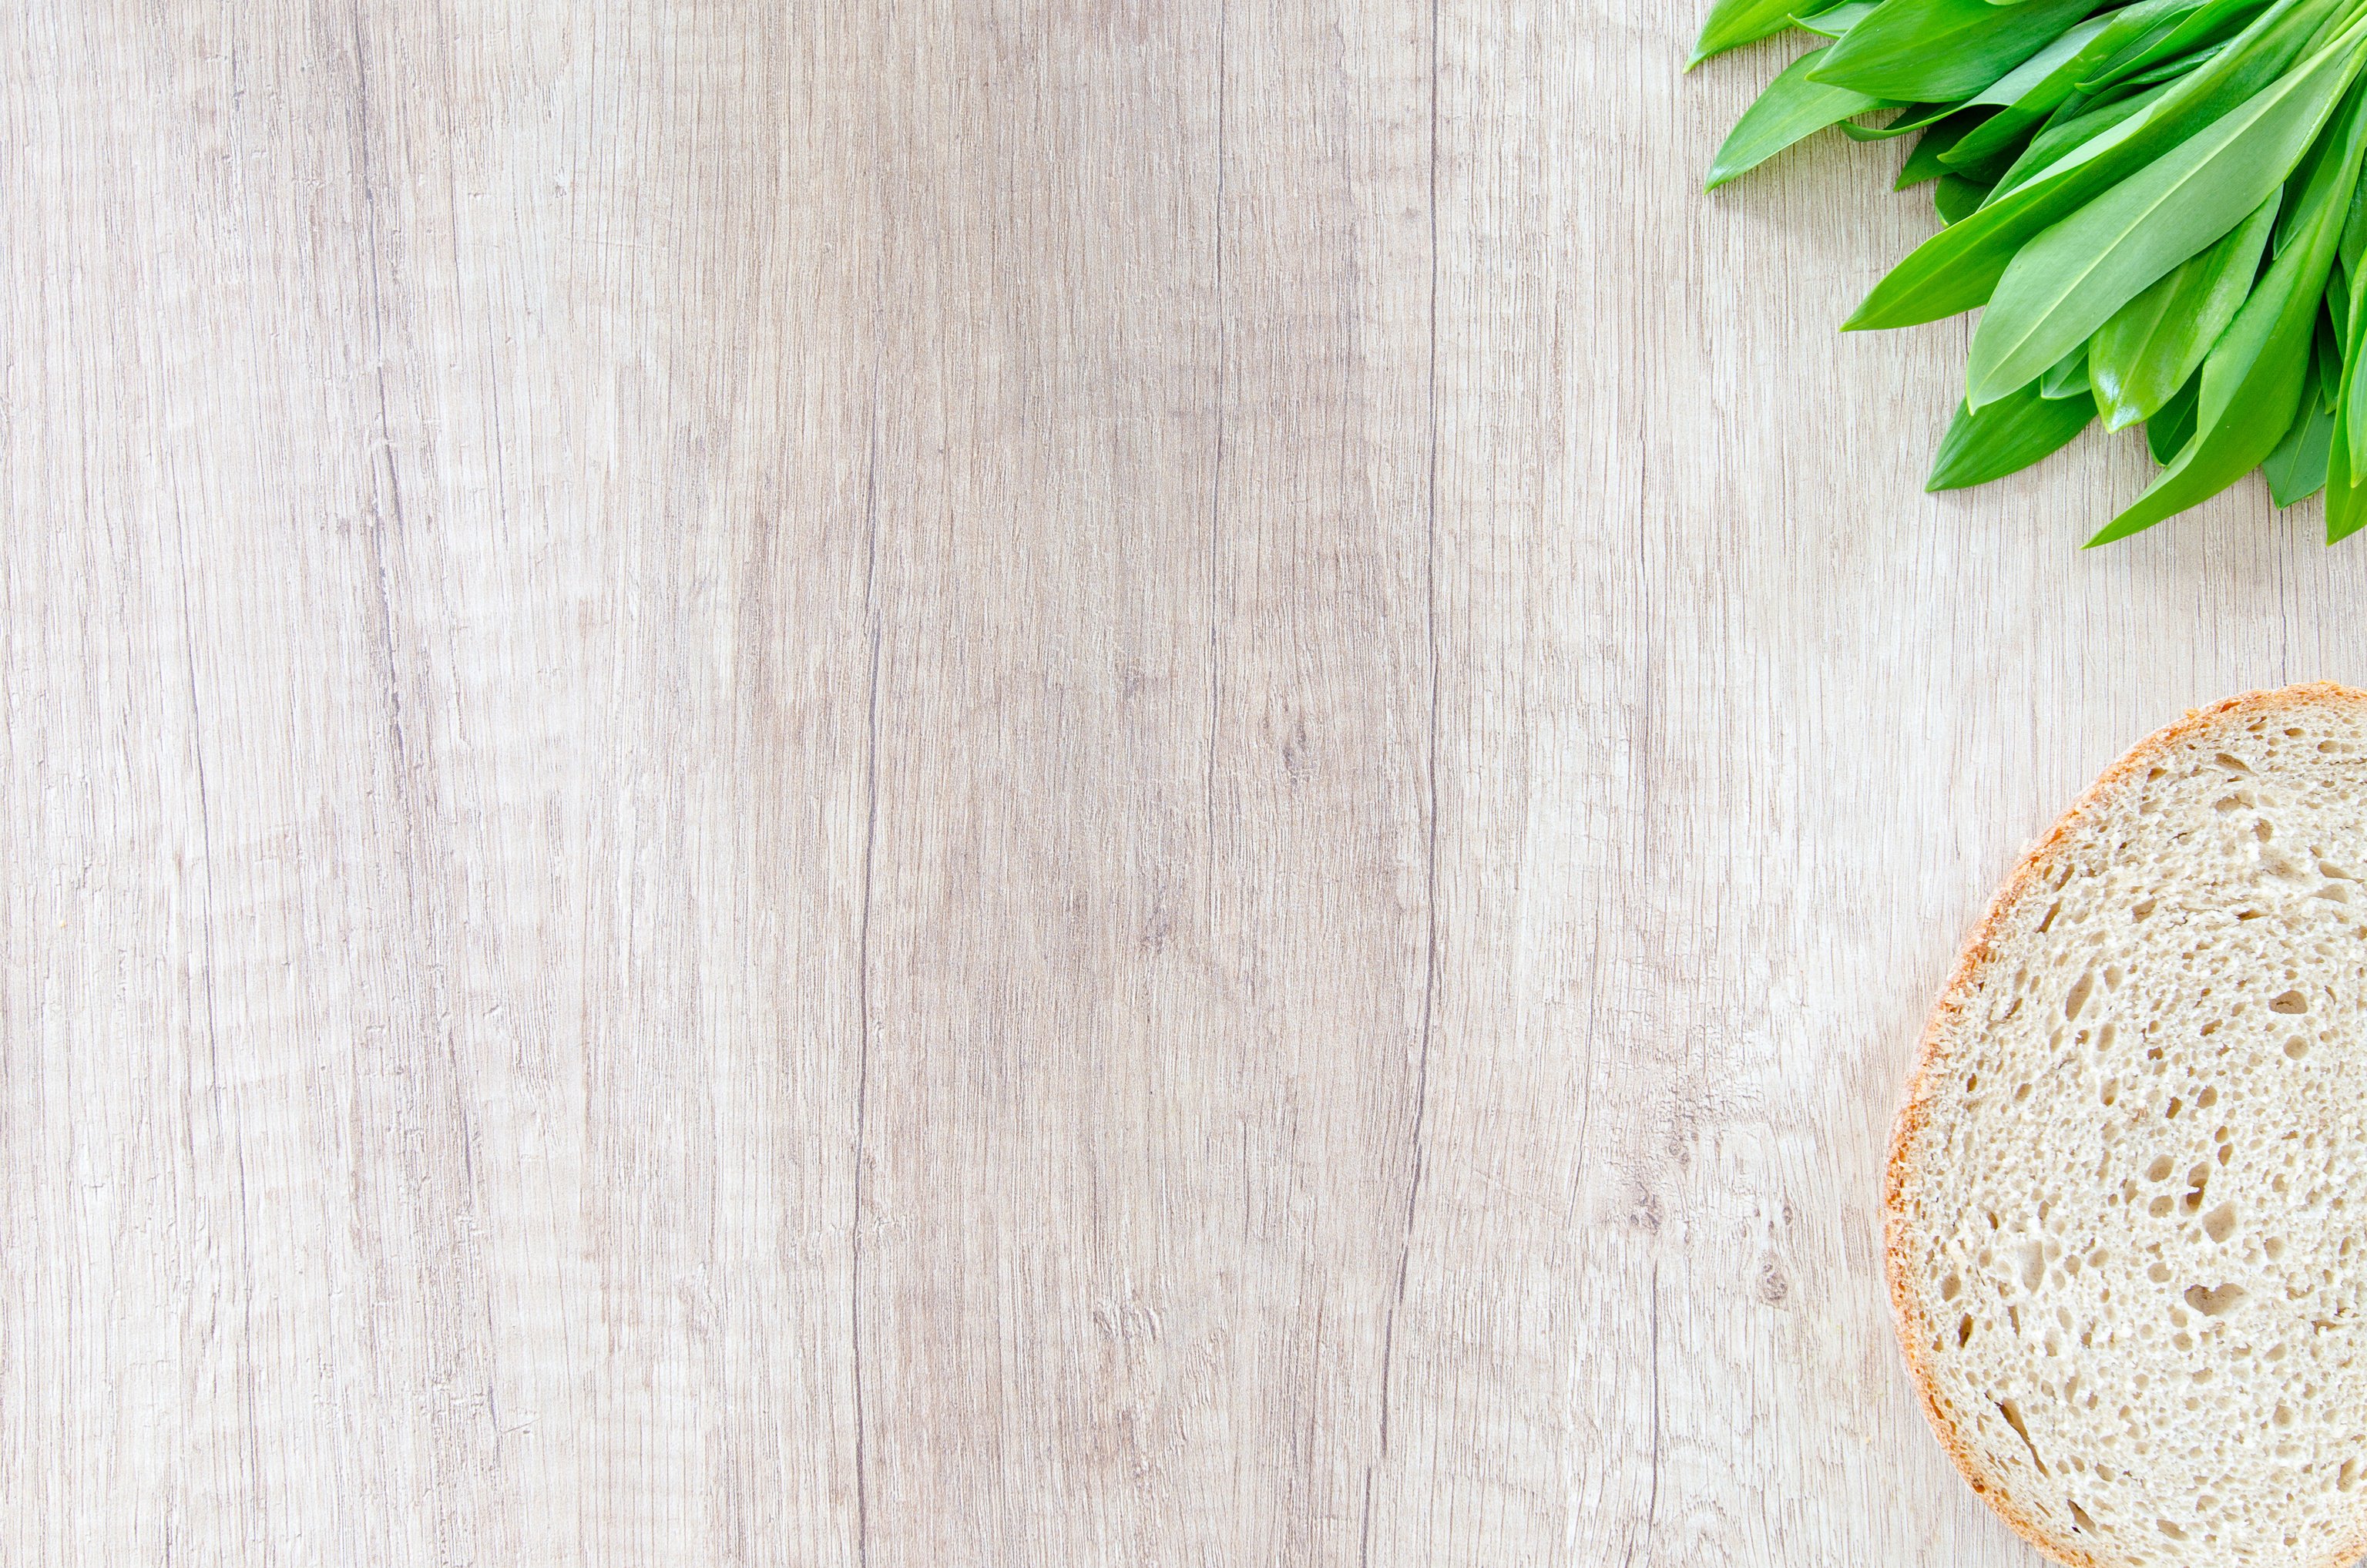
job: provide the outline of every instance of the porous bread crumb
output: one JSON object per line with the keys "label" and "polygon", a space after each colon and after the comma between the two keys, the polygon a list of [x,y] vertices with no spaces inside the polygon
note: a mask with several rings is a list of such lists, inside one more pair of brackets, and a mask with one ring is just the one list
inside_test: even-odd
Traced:
{"label": "porous bread crumb", "polygon": [[2367,1545],[2367,692],[2318,684],[2237,699],[2181,721],[2139,745],[2070,812],[2009,881],[1935,1014],[1894,1143],[1886,1194],[1890,1278],[1902,1340],[1935,1426],[1967,1479],[2034,1543],[2067,1563],[2334,1568]]}

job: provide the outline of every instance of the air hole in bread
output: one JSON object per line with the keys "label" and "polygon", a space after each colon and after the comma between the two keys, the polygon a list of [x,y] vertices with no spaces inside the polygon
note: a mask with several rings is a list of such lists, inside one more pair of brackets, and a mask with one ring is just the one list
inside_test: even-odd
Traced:
{"label": "air hole in bread", "polygon": [[2039,1473],[2044,1476],[2051,1472],[2032,1437],[2016,1402],[2009,1399],[1996,1402],[1997,1407],[2007,1423],[2022,1440]]}
{"label": "air hole in bread", "polygon": [[2271,999],[2269,1005],[2271,1011],[2282,1015],[2297,1015],[2305,1013],[2309,1009],[2306,999],[2300,991],[2289,989]]}
{"label": "air hole in bread", "polygon": [[2232,1201],[2220,1203],[2202,1218],[2204,1231],[2214,1244],[2224,1244],[2235,1231],[2237,1215],[2237,1205]]}
{"label": "air hole in bread", "polygon": [[2200,1285],[2189,1287],[2182,1297],[2185,1301],[2206,1316],[2215,1318],[2224,1316],[2237,1308],[2248,1298],[2248,1292],[2238,1285],[2228,1283],[2207,1289]]}
{"label": "air hole in bread", "polygon": [[2092,992],[2096,976],[2092,971],[2082,972],[2067,994],[2064,1008],[2067,1018],[2078,1018]]}

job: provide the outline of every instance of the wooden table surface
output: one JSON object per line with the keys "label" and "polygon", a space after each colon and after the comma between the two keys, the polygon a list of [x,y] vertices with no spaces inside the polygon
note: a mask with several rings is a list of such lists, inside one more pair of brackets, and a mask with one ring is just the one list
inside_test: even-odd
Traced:
{"label": "wooden table surface", "polygon": [[2034,1563],[1948,1469],[1897,1367],[1876,1256],[1876,1162],[1921,1018],[1968,924],[2018,850],[2122,747],[2186,708],[2260,684],[2367,676],[2367,554],[2319,546],[2316,506],[2277,516],[2258,482],[2128,545],[2075,548],[2148,472],[2133,435],[1969,495],[1920,493],[1962,369],[1965,324],[1843,337],[1835,324],[1933,220],[1926,195],[1886,192],[1900,147],[1820,142],[1709,199],[1697,172],[1786,44],[1680,73],[1694,15],[1636,0],[928,0],[60,1],[0,7],[0,1558],[12,1564],[1947,1564]]}

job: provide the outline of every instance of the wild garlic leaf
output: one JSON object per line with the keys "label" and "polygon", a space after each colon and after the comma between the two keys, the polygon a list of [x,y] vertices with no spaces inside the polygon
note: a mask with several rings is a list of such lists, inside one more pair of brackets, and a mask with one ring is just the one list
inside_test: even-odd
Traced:
{"label": "wild garlic leaf", "polygon": [[[2346,334],[2347,349],[2335,388],[2328,448],[2325,514],[2327,544],[2335,543],[2367,526],[2367,486],[2359,483],[2367,472],[2354,455],[2361,443],[2356,433],[2361,423],[2359,403],[2360,386],[2367,378],[2361,375],[2360,354],[2361,331],[2367,327],[2367,312],[2355,312]],[[2320,376],[2323,389],[2323,359],[2319,359]]]}
{"label": "wild garlic leaf", "polygon": [[1793,25],[1795,14],[1812,15],[1831,8],[1833,0],[1819,5],[1817,0],[1717,0],[1705,19],[1687,63],[1688,70],[1715,55],[1780,32]]}
{"label": "wild garlic leaf", "polygon": [[2028,467],[2068,444],[2094,417],[2094,404],[2084,393],[2065,399],[2045,399],[2035,382],[1976,413],[1961,404],[1939,447],[1926,489],[1936,492],[1977,485]]}
{"label": "wild garlic leaf", "polygon": [[2308,371],[2298,414],[2282,440],[2261,465],[2275,505],[2287,508],[2325,488],[2336,417],[2316,394],[2319,378],[2315,364]]}
{"label": "wild garlic leaf", "polygon": [[1951,172],[1941,160],[1947,149],[1970,128],[1978,123],[1982,111],[1967,111],[1962,116],[1952,116],[1927,128],[1903,165],[1893,188],[1900,191]]}
{"label": "wild garlic leaf", "polygon": [[2327,312],[2322,310],[2317,322],[2314,344],[2314,367],[2318,378],[2322,395],[2329,410],[2334,405],[2334,391],[2339,387],[2346,357],[2343,345]]}
{"label": "wild garlic leaf", "polygon": [[1985,304],[2021,247],[2275,81],[2341,0],[2278,0],[2225,53],[2174,85],[2143,111],[2091,138],[2016,188],[2002,194],[1967,220],[1933,236],[1895,267],[1844,324],[1845,331],[1911,325]]}
{"label": "wild garlic leaf", "polygon": [[2362,182],[2361,188],[2353,194],[2350,210],[2338,251],[2341,271],[2346,278],[2357,276],[2363,250],[2367,252],[2367,182]]}
{"label": "wild garlic leaf", "polygon": [[2367,475],[2367,375],[2361,375],[2361,349],[2367,347],[2367,312],[2351,312],[2344,335],[2327,350],[2332,324],[2320,315],[2315,358],[2321,384],[2327,384],[2330,371],[2334,406],[2347,472],[2353,476]]}
{"label": "wild garlic leaf", "polygon": [[[2021,250],[1999,282],[1971,343],[1967,397],[1976,409],[2026,382],[2090,335],[2155,280],[2227,233],[2272,194],[2303,158],[2367,60],[2367,29],[2353,28],[2342,40],[2173,149]],[[2312,286],[2312,298],[2324,286],[2322,271]],[[2340,215],[2349,210],[2346,187]]]}
{"label": "wild garlic leaf", "polygon": [[2246,220],[2212,246],[2180,265],[2129,301],[2096,332],[2090,345],[2089,364],[2096,400],[2108,430],[2117,430],[2150,415],[2190,379],[2251,290],[2282,197],[2275,191]]}
{"label": "wild garlic leaf", "polygon": [[[2146,54],[2168,40],[2210,0],[2138,0],[2112,14],[2117,25],[2097,46],[2083,51],[2080,74],[2074,85],[2078,91],[2092,94],[2132,70],[2144,69]],[[2266,0],[2252,0],[2256,6]]]}
{"label": "wild garlic leaf", "polygon": [[2317,165],[2296,204],[2306,216],[2203,364],[2196,433],[2170,466],[2140,498],[2090,540],[2091,546],[2127,537],[2206,499],[2232,484],[2273,452],[2299,411],[2318,314],[2367,146],[2367,95],[2354,89],[2343,102],[2329,152]]}
{"label": "wild garlic leaf", "polygon": [[1959,174],[1950,173],[1943,176],[1934,188],[1933,198],[1935,208],[1943,223],[1953,225],[1971,218],[1980,210],[1989,194],[1991,187],[1975,182]]}
{"label": "wild garlic leaf", "polygon": [[2124,11],[2091,17],[2072,26],[2025,61],[1971,98],[1970,103],[2008,106],[2027,103],[2042,93],[2057,101],[2070,93],[2073,70],[2090,45],[2128,14]]}
{"label": "wild garlic leaf", "polygon": [[2016,138],[2038,126],[2074,96],[2074,80],[2093,65],[2101,51],[2113,51],[2150,20],[2148,14],[2166,5],[2191,4],[2193,0],[2141,0],[2140,4],[2079,23],[1970,102],[2004,106],[1976,133],[1963,140],[1951,157],[1955,167],[1968,172],[2010,156]]}
{"label": "wild garlic leaf", "polygon": [[1965,98],[1986,88],[2103,4],[2103,0],[2025,0],[2002,9],[1984,0],[1887,0],[1880,8],[1851,28],[1818,69],[1821,81],[1896,100],[1940,102]]}
{"label": "wild garlic leaf", "polygon": [[1829,40],[1838,39],[1879,6],[1880,0],[1846,0],[1831,8],[1804,14],[1796,11],[1792,18],[1794,25]]}
{"label": "wild garlic leaf", "polygon": [[2088,371],[2089,347],[2085,343],[2041,377],[2038,384],[2041,397],[2055,401],[2078,396],[2093,402]]}
{"label": "wild garlic leaf", "polygon": [[2367,526],[2367,486],[2354,485],[2346,457],[2347,440],[2338,414],[2338,426],[2329,446],[2325,494],[2326,543],[2336,544]]}
{"label": "wild garlic leaf", "polygon": [[2148,451],[2155,462],[2167,467],[2188,443],[2194,433],[2201,382],[2200,373],[2193,377],[2146,422],[2146,437]]}
{"label": "wild garlic leaf", "polygon": [[[2361,375],[2361,334],[2367,334],[2367,312],[2345,311],[2341,361],[2333,388],[2326,484],[2325,517],[2327,543],[2336,543],[2367,525],[2367,489],[2357,483],[2367,474],[2356,459],[2360,386],[2367,378]],[[2339,308],[2333,286],[2347,269],[2340,257],[2341,244],[2349,241],[2350,225],[2347,223],[2344,242],[2338,242],[2338,259],[2329,278],[2328,312]],[[2326,370],[2322,348],[2315,362],[2322,393],[2326,389]],[[2323,314],[2320,319],[2321,341],[2327,324]],[[2354,196],[2353,219],[2358,210]]]}
{"label": "wild garlic leaf", "polygon": [[1884,107],[1883,102],[1848,89],[1833,87],[1810,80],[1809,74],[1828,48],[1809,51],[1778,75],[1742,116],[1715,157],[1704,189],[1714,190],[1813,133],[1853,116]]}
{"label": "wild garlic leaf", "polygon": [[2205,0],[2158,36],[2143,39],[2120,58],[2107,61],[2090,80],[2078,84],[2079,90],[2092,93],[2176,59],[2198,48],[2219,42],[2239,31],[2266,7],[2269,0]]}
{"label": "wild garlic leaf", "polygon": [[2165,83],[2150,90],[2083,110],[2078,115],[2048,124],[1999,179],[1999,190],[2009,191],[2045,173],[2077,149],[2118,124],[2147,109],[2170,85]]}
{"label": "wild garlic leaf", "polygon": [[1904,107],[1891,120],[1878,128],[1868,128],[1848,123],[1842,126],[1844,133],[1852,139],[1862,142],[1875,142],[1886,140],[1925,129],[1954,115],[1965,106],[1954,103],[1914,104]]}

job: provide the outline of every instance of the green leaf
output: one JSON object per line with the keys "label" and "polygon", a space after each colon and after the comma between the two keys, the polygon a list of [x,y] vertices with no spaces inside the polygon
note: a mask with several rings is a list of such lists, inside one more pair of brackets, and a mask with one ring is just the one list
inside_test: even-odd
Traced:
{"label": "green leaf", "polygon": [[1997,104],[2004,107],[1976,131],[1964,140],[1950,156],[1951,165],[1968,172],[2006,158],[2017,139],[2037,127],[2073,95],[2073,79],[2088,66],[2092,47],[2109,40],[2142,6],[2082,22],[1970,101],[1975,104]]}
{"label": "green leaf", "polygon": [[1705,20],[1687,64],[1688,71],[1712,56],[1778,33],[1792,26],[1795,14],[1809,15],[1829,8],[1833,1],[1800,0],[1716,0]]}
{"label": "green leaf", "polygon": [[2093,402],[2083,394],[2062,399],[2046,399],[2033,383],[1978,412],[1961,405],[1941,443],[1926,489],[1931,493],[1977,485],[2026,468],[2067,445],[2095,417]]}
{"label": "green leaf", "polygon": [[1771,83],[1738,122],[1715,157],[1704,188],[1715,189],[1817,131],[1850,117],[1883,107],[1883,102],[1857,93],[1810,81],[1809,73],[1829,49],[1821,48],[1802,55]]}
{"label": "green leaf", "polygon": [[1922,130],[1953,115],[1963,106],[1954,103],[1909,105],[1901,109],[1894,119],[1878,129],[1845,124],[1842,129],[1851,139],[1862,142],[1878,142]]}
{"label": "green leaf", "polygon": [[2319,161],[2297,203],[2307,216],[2203,364],[2196,434],[2144,494],[2089,542],[2092,545],[2127,537],[2216,494],[2274,452],[2298,413],[2324,290],[2347,218],[2367,142],[2367,95],[2354,90],[2342,107],[2328,155]]}
{"label": "green leaf", "polygon": [[2170,85],[2166,84],[2145,93],[2117,99],[2047,125],[1999,180],[1999,191],[2008,192],[2045,173],[2088,142],[2148,108]]}
{"label": "green leaf", "polygon": [[2274,191],[2247,219],[2212,246],[2176,267],[2129,301],[2096,332],[2090,345],[2090,366],[2095,396],[2108,430],[2117,430],[2151,415],[2190,379],[2251,291],[2282,194]]}
{"label": "green leaf", "polygon": [[[1972,148],[1968,153],[1963,142],[1951,153],[1950,167],[1980,184],[1994,186],[2025,151],[2043,116],[2023,116],[2008,109],[1994,115],[1980,130],[1964,139]],[[1992,133],[1989,127],[2000,128]]]}
{"label": "green leaf", "polygon": [[2328,409],[2333,406],[2333,389],[2339,386],[2346,357],[2342,344],[2328,315],[2322,311],[2317,321],[2314,342],[2314,364]]}
{"label": "green leaf", "polygon": [[2326,541],[2330,546],[2367,527],[2367,486],[2355,485],[2347,465],[2345,432],[2340,428],[2340,417],[2338,414],[2338,427],[2329,445],[2327,478],[2325,484]]}
{"label": "green leaf", "polygon": [[2146,421],[2146,432],[2148,453],[2157,464],[2168,465],[2192,437],[2195,428],[2201,382],[2200,373],[2191,379]]}
{"label": "green leaf", "polygon": [[2041,396],[2049,400],[2059,400],[2076,396],[2089,399],[2092,407],[2093,400],[2088,371],[2089,347],[2084,344],[2042,376],[2038,383]]}
{"label": "green leaf", "polygon": [[2128,18],[2128,9],[2079,21],[1968,101],[1973,103],[2009,106],[2028,102],[2035,94],[2049,93],[2057,101],[2070,93],[2070,69],[2078,64],[2091,44]]}
{"label": "green leaf", "polygon": [[1792,18],[1795,26],[1829,40],[1840,38],[1860,20],[1878,7],[1881,0],[1848,0],[1829,9],[1806,14],[1795,13]]}
{"label": "green leaf", "polygon": [[2144,66],[2137,62],[2174,34],[2206,0],[2139,0],[2114,14],[2120,24],[2100,47],[2085,51],[2082,62],[2083,74],[2075,85],[2078,91],[2092,93],[2111,85],[2119,76]]}
{"label": "green leaf", "polygon": [[2240,30],[2267,6],[2267,0],[2206,0],[2163,32],[2142,39],[2121,57],[2107,61],[2092,78],[2078,85],[2080,90],[2092,93],[2178,58],[2197,48],[2224,40]]}
{"label": "green leaf", "polygon": [[2104,0],[2022,0],[2010,6],[1991,6],[1988,0],[1887,0],[1879,9],[1852,28],[1820,68],[1820,80],[1875,96],[1905,101],[1942,102],[1965,98],[1986,88],[2099,6]]}
{"label": "green leaf", "polygon": [[2282,73],[2339,0],[2277,0],[2224,55],[2174,85],[2143,111],[2078,145],[2041,174],[1919,246],[1877,285],[1845,324],[1846,331],[1910,325],[1984,304],[2021,247],[2257,92]]}
{"label": "green leaf", "polygon": [[1950,173],[1941,162],[1941,155],[1971,126],[1978,123],[1981,111],[1967,111],[1964,117],[1951,117],[1927,128],[1906,161],[1893,188],[1903,190]]}
{"label": "green leaf", "polygon": [[2326,486],[2336,415],[2316,395],[2318,381],[2316,366],[2309,369],[2299,412],[2282,441],[2262,465],[2275,505],[2288,508]]}
{"label": "green leaf", "polygon": [[2367,59],[2367,30],[2355,26],[2317,56],[2033,241],[2014,256],[1971,342],[1967,397],[1976,408],[2029,381],[2095,331],[2147,286],[2235,228],[2275,190],[2303,158]]}
{"label": "green leaf", "polygon": [[[2367,526],[2367,489],[2358,485],[2362,473],[2352,454],[2358,444],[2355,434],[2359,422],[2356,403],[2361,381],[2360,335],[2367,329],[2367,312],[2347,312],[2344,343],[2331,405],[2333,421],[2328,441],[2325,514],[2327,544],[2335,543]],[[2323,392],[2325,385],[2324,331],[2327,322],[2320,316],[2319,352],[2313,362]],[[2341,271],[2340,250],[2350,235],[2348,223],[2343,242],[2338,242],[2337,275]],[[2357,213],[2357,199],[2354,195],[2352,220]],[[2328,307],[2336,303],[2329,290]]]}
{"label": "green leaf", "polygon": [[[2367,488],[2360,485],[2362,471],[2353,455],[2358,445],[2359,390],[2362,381],[2359,337],[2367,327],[2367,311],[2353,315],[2346,333],[2346,347],[2333,400],[2333,425],[2329,438],[2326,494],[2327,543],[2333,544],[2367,526]],[[2316,361],[2323,387],[2323,357]]]}
{"label": "green leaf", "polygon": [[[2344,343],[2339,346],[2336,384],[2336,413],[2342,423],[2343,447],[2349,472],[2354,476],[2367,474],[2367,375],[2361,374],[2362,339],[2367,339],[2367,312],[2355,312]],[[2321,380],[2326,376],[2327,358],[2321,335],[2317,360]]]}
{"label": "green leaf", "polygon": [[1973,182],[1962,176],[1951,173],[1942,176],[1933,189],[1935,207],[1943,223],[1952,225],[1966,220],[1978,211],[1988,196],[1991,187]]}
{"label": "green leaf", "polygon": [[2346,278],[2357,276],[2363,250],[2367,252],[2367,182],[2354,193],[2350,210],[2339,248],[2340,264]]}
{"label": "green leaf", "polygon": [[2146,70],[2134,73],[2121,79],[2117,85],[2135,87],[2157,84],[2192,72],[2214,57],[2225,45],[2217,45],[2195,51],[2191,55],[2163,62]]}

